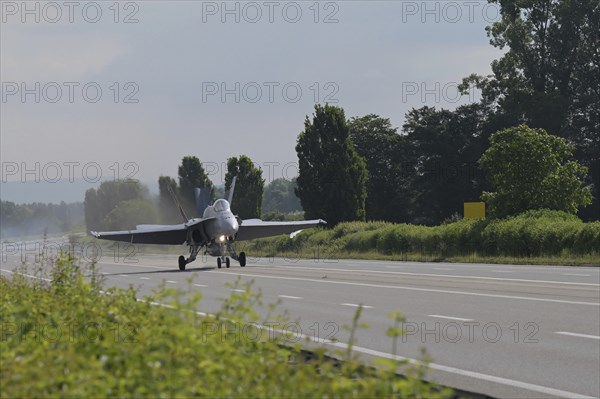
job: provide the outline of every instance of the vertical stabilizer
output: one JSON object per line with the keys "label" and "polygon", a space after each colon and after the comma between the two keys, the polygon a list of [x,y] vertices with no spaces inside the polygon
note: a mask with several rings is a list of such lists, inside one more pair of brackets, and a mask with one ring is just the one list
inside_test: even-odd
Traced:
{"label": "vertical stabilizer", "polygon": [[167,184],[167,189],[172,198],[180,213],[183,219],[183,223],[188,223],[189,219],[185,213],[178,199],[171,186]]}
{"label": "vertical stabilizer", "polygon": [[194,191],[196,209],[197,217],[202,217],[205,209],[209,206],[210,200],[210,189],[206,188],[195,188]]}
{"label": "vertical stabilizer", "polygon": [[227,198],[227,200],[231,206],[232,202],[232,201],[236,183],[237,177],[238,176],[234,176],[232,181],[230,189]]}

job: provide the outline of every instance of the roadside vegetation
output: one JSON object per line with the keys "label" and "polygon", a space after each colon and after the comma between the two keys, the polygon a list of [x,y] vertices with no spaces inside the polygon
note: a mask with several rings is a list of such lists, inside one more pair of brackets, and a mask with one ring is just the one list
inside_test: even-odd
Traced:
{"label": "roadside vegetation", "polygon": [[[246,285],[244,293],[234,293],[224,301],[222,310],[212,317],[196,313],[202,296],[197,289],[184,292],[162,287],[152,295],[143,298],[135,289],[105,288],[93,265],[84,269],[75,258],[63,255],[52,261],[46,259],[34,270],[22,269],[8,278],[0,275],[0,382],[2,398],[67,397],[300,397],[350,398],[355,397],[394,397],[449,398],[453,392],[423,381],[426,365],[391,361],[379,362],[377,368],[362,366],[350,349],[338,353],[339,362],[325,356],[325,348],[315,349],[310,361],[305,361],[300,344],[283,345],[286,341],[286,335],[269,334],[251,326],[269,321],[285,321],[276,315],[274,306],[263,305],[260,295]],[[388,333],[391,347],[403,332],[398,328],[401,317],[395,314]],[[350,337],[359,326],[360,309],[350,322]],[[395,374],[399,366],[405,377]]]}
{"label": "roadside vegetation", "polygon": [[580,265],[600,265],[600,222],[585,223],[575,216],[561,211],[538,210],[526,212],[513,217],[491,220],[460,220],[434,227],[383,222],[353,222],[341,223],[332,229],[314,229],[303,231],[292,239],[286,236],[255,240],[244,244],[244,250],[253,255],[295,258],[302,257],[334,260],[340,258],[384,259],[397,260],[473,262]]}

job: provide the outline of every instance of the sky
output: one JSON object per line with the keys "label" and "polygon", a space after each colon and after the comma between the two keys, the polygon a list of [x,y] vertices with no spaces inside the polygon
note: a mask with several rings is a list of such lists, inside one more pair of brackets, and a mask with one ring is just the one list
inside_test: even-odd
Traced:
{"label": "sky", "polygon": [[[215,184],[223,183],[226,158],[246,154],[261,167],[266,181],[281,177],[291,178],[297,174],[296,139],[317,102],[342,106],[348,118],[373,113],[390,119],[395,127],[401,127],[406,111],[425,105],[451,109],[479,99],[477,91],[459,99],[455,86],[469,73],[491,74],[490,63],[502,53],[490,45],[484,28],[499,19],[497,5],[481,1],[262,1],[254,2],[166,1],[29,2],[1,0],[0,51],[0,150],[2,169],[3,199],[11,199],[7,182],[34,183],[44,187],[79,182],[94,187],[102,180],[130,177],[154,184],[160,175],[177,176],[177,167],[184,155],[197,155]],[[44,201],[38,194],[30,194],[35,201]]]}

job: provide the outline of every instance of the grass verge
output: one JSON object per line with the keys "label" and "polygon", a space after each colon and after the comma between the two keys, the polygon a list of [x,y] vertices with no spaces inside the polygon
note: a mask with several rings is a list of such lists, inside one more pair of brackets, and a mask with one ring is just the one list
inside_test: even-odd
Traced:
{"label": "grass verge", "polygon": [[301,258],[313,258],[319,260],[331,260],[351,258],[414,261],[528,264],[587,265],[600,266],[600,222],[584,223],[576,217],[562,212],[541,210],[528,212],[511,218],[499,220],[465,220],[434,227],[382,222],[353,222],[341,223],[331,229],[314,229],[303,231],[293,239],[283,236],[256,240],[241,244],[244,251],[253,255],[286,257],[290,259]]}

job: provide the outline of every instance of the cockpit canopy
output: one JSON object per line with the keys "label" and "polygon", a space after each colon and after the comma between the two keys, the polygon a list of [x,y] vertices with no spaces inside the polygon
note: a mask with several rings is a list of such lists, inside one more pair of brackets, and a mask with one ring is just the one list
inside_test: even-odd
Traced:
{"label": "cockpit canopy", "polygon": [[213,207],[214,211],[219,212],[227,211],[230,209],[230,205],[228,201],[224,199],[219,199],[214,203]]}

